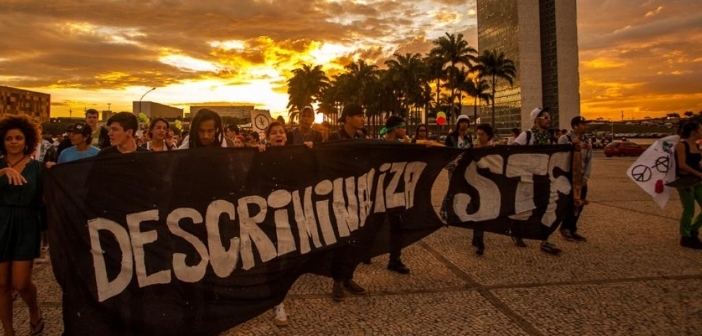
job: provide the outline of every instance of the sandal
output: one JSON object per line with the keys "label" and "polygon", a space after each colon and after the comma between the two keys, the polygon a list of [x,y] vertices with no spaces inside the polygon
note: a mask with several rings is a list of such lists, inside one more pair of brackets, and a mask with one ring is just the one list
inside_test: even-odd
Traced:
{"label": "sandal", "polygon": [[32,336],[38,335],[42,333],[45,327],[45,323],[43,319],[43,315],[40,311],[40,318],[34,325],[30,320],[30,332]]}

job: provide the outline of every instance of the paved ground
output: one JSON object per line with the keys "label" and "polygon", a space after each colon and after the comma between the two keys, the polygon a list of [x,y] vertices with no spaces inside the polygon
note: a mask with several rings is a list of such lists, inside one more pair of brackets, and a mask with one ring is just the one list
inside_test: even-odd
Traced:
{"label": "paved ground", "polygon": [[[272,311],[235,328],[222,335],[702,335],[702,252],[684,249],[678,246],[678,218],[681,209],[676,194],[665,209],[661,209],[624,174],[634,158],[605,158],[598,155],[594,164],[594,174],[590,183],[592,204],[586,209],[581,222],[581,233],[589,238],[588,243],[572,243],[555,236],[551,239],[565,250],[559,258],[539,252],[537,242],[529,242],[529,248],[515,248],[508,238],[492,234],[486,234],[486,255],[478,258],[470,245],[471,231],[454,228],[443,229],[405,250],[404,260],[413,273],[405,276],[386,272],[387,255],[375,258],[372,264],[359,266],[355,278],[372,293],[366,297],[351,297],[341,304],[333,303],[329,295],[332,281],[316,276],[305,276],[298,281],[285,301],[291,320],[290,327],[280,329],[274,326]],[[35,278],[40,292],[40,302],[48,323],[44,335],[61,335],[60,291],[54,280],[50,266],[37,265]],[[15,303],[15,324],[20,334],[27,333],[28,323],[25,305],[19,301]],[[438,208],[441,192],[434,189],[435,204]],[[445,187],[445,175],[438,180]]]}

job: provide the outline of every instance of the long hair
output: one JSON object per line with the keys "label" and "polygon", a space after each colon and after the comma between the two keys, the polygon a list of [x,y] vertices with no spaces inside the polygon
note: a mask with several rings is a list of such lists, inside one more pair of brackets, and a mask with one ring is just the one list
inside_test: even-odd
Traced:
{"label": "long hair", "polygon": [[148,127],[148,131],[147,133],[151,139],[153,137],[152,132],[153,134],[153,130],[158,122],[162,122],[166,124],[166,129],[167,131],[170,130],[170,126],[167,120],[163,118],[159,117],[156,118],[151,120],[151,121]]}
{"label": "long hair", "polygon": [[201,123],[210,120],[214,120],[215,126],[215,140],[211,146],[215,146],[220,147],[224,139],[224,135],[222,121],[219,115],[215,112],[211,110],[207,109],[202,109],[197,112],[190,125],[189,148],[195,148],[204,147],[199,138],[198,132]]}
{"label": "long hair", "polygon": [[4,144],[4,140],[9,130],[16,129],[20,130],[23,134],[25,138],[25,147],[23,150],[24,155],[30,155],[35,152],[37,145],[41,142],[37,124],[25,115],[8,115],[0,120],[0,144],[0,153],[3,155],[7,155],[7,150]]}
{"label": "long hair", "polygon": [[420,129],[422,128],[426,130],[426,139],[430,138],[429,137],[428,125],[421,123],[419,124],[418,124],[415,130],[414,137],[416,139],[417,139],[419,132]]}
{"label": "long hair", "polygon": [[681,138],[685,139],[689,137],[690,137],[691,133],[695,131],[699,128],[701,124],[698,121],[692,120],[685,122],[682,126],[679,133],[680,133]]}

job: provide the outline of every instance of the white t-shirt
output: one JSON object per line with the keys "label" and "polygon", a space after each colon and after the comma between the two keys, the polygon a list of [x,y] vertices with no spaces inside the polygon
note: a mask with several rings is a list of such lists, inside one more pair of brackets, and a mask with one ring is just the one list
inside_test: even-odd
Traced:
{"label": "white t-shirt", "polygon": [[512,144],[523,145],[533,145],[535,140],[534,137],[533,133],[530,140],[529,138],[529,143],[527,144],[527,131],[520,133],[518,137],[514,140]]}

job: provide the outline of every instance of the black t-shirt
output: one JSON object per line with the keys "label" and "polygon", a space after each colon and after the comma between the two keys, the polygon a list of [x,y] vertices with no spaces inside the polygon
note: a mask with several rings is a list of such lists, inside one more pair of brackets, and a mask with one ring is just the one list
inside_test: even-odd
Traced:
{"label": "black t-shirt", "polygon": [[362,132],[360,131],[356,131],[353,135],[349,135],[345,130],[346,129],[342,128],[337,131],[331,133],[327,139],[326,141],[352,140],[353,139],[363,139],[365,138]]}
{"label": "black t-shirt", "polygon": [[[99,156],[109,155],[113,155],[118,154],[116,155],[126,154],[119,151],[116,146],[110,146],[100,150],[100,152],[96,155]],[[139,146],[137,146],[135,152],[147,152],[150,151],[146,149]]]}

